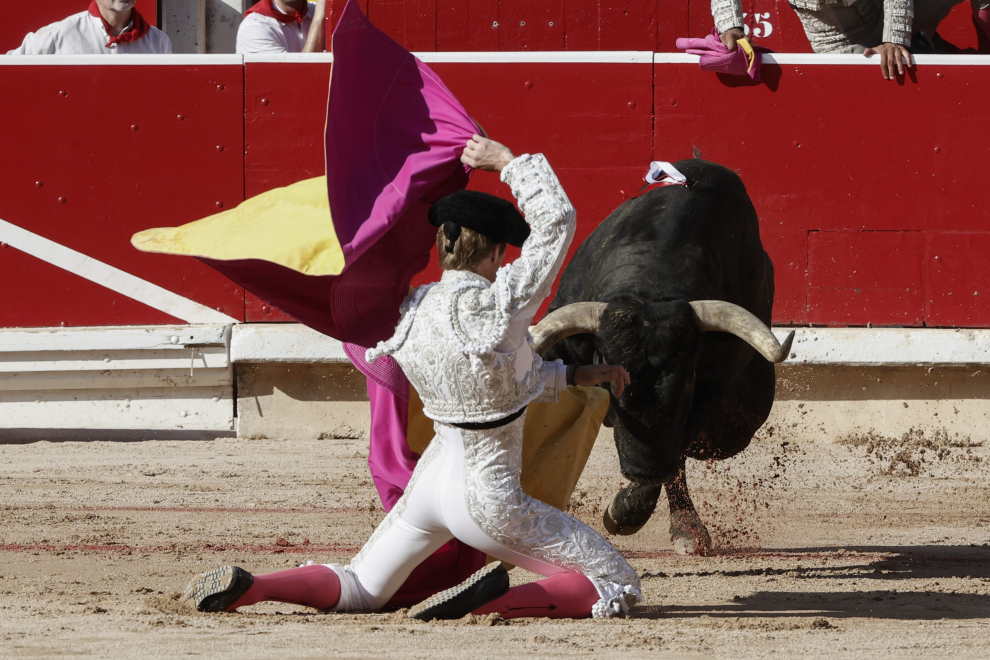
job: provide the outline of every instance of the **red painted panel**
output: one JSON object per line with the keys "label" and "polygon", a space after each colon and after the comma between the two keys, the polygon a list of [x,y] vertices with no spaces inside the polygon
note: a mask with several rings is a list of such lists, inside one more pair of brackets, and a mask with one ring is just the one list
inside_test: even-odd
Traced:
{"label": "red painted panel", "polygon": [[507,51],[546,50],[563,50],[565,45],[564,32],[564,0],[501,0],[499,7],[499,50]]}
{"label": "red painted panel", "polygon": [[107,325],[124,324],[117,319],[141,319],[139,324],[180,324],[184,322],[97,284],[84,279],[4,244],[0,252],[0,280],[28,289],[23,293],[16,291],[13,286],[4,288],[3,302],[0,306],[0,327],[38,327],[103,325],[98,319],[105,319]]}
{"label": "red painted panel", "polygon": [[[5,11],[3,19],[0,23],[0,54],[18,47],[27,33],[61,20],[73,14],[86,10],[91,0],[48,0],[42,3],[32,3],[29,11]],[[157,0],[137,0],[136,8],[150,24],[157,26]]]}
{"label": "red painted panel", "polygon": [[953,8],[947,18],[942,21],[938,28],[939,36],[952,45],[964,52],[976,52],[985,53],[990,52],[990,42],[974,24],[972,17],[972,11],[970,3],[962,2]]}
{"label": "red painted panel", "polygon": [[638,166],[645,170],[651,159],[652,109],[652,64],[557,63],[551,64],[528,63],[488,64],[434,63],[430,65],[492,138],[505,142],[518,152],[544,152],[556,167],[585,167],[592,168]]}
{"label": "red painted panel", "polygon": [[[919,69],[918,80],[902,86],[881,80],[878,68],[871,66],[801,66],[766,67],[770,85],[729,87],[717,76],[667,70],[678,66],[664,67],[657,81],[657,152],[672,150],[683,154],[696,145],[704,156],[739,169],[744,173],[760,170],[762,180],[773,183],[772,195],[799,189],[803,196],[801,204],[813,212],[808,228],[834,229],[861,228],[863,218],[856,211],[868,210],[881,190],[885,199],[884,216],[879,221],[890,225],[870,228],[919,229],[943,223],[948,217],[925,208],[930,200],[948,197],[946,187],[951,184],[954,196],[960,192],[958,184],[968,179],[975,182],[975,173],[950,171],[949,163],[969,161],[983,145],[981,140],[966,141],[949,138],[963,115],[988,116],[979,100],[984,92],[966,79],[968,67]],[[851,119],[845,100],[865,89],[870,91],[871,102],[887,107],[911,107],[911,112],[889,117],[880,131],[873,121]],[[814,108],[814,120],[794,109],[801,99]],[[918,122],[916,116],[946,117],[944,121]],[[730,109],[716,119],[716,108]],[[849,154],[874,154],[878,157],[854,157]],[[673,98],[678,105],[660,109]]]}
{"label": "red painted panel", "polygon": [[[704,158],[724,164],[741,174],[760,216],[764,241],[775,263],[790,258],[776,252],[781,232],[799,230],[985,230],[990,224],[990,209],[983,198],[984,187],[980,170],[968,164],[982,162],[990,143],[986,133],[969,128],[990,123],[984,87],[976,82],[990,72],[977,66],[925,66],[902,85],[883,80],[876,66],[773,66],[764,68],[765,85],[731,87],[717,75],[703,74],[693,65],[661,65],[656,70],[655,125],[656,158],[673,161],[690,156],[695,147]],[[904,111],[887,114],[881,123],[875,114],[850,112],[847,99],[860,98],[868,91],[871,107],[899,108]],[[799,272],[777,271],[777,289],[796,292],[802,285]],[[789,307],[788,317],[778,308],[776,322],[801,322],[801,315]]]}
{"label": "red painted panel", "polygon": [[670,3],[657,0],[615,0],[600,3],[600,36],[599,49],[604,50],[646,50],[653,51],[657,50],[658,24],[657,15]]}
{"label": "red painted panel", "polygon": [[[109,66],[0,66],[0,122],[4,127],[4,158],[0,160],[0,218],[237,318],[243,315],[243,292],[211,269],[193,260],[140,253],[129,245],[132,233],[151,227],[177,225],[214,213],[220,204],[227,209],[243,201],[243,75],[241,66]],[[81,307],[71,289],[58,289],[40,305],[37,281],[45,280],[43,262],[38,261],[38,274],[20,268],[7,280],[0,317],[9,318],[15,308],[21,323],[45,326],[66,322],[70,325],[152,324],[165,322],[160,313],[142,305],[121,305],[113,297],[95,296],[89,304]]]}
{"label": "red painted panel", "polygon": [[[705,37],[713,25],[710,0],[689,0],[677,3],[663,3],[656,0],[620,0],[616,3],[599,0],[447,0],[437,4],[435,0],[372,0],[365,3],[369,15],[384,31],[408,48],[419,51],[621,50],[677,51],[674,41],[681,37]],[[744,0],[744,22],[751,40],[779,52],[811,52],[800,22],[786,0]]]}
{"label": "red painted panel", "polygon": [[[710,24],[706,32],[699,33],[691,28],[691,17],[697,3],[677,2],[664,7],[664,11],[657,13],[657,43],[654,49],[657,52],[682,52],[676,48],[676,39],[684,37],[704,37],[711,29]],[[712,22],[709,3],[706,12],[709,23]]]}
{"label": "red painted panel", "polygon": [[249,63],[244,66],[245,94],[244,138],[245,142],[244,183],[247,197],[252,197],[268,190],[325,174],[324,147],[324,132],[331,65],[327,63],[299,64]]}
{"label": "red painted panel", "polygon": [[471,40],[469,36],[469,0],[447,0],[438,4],[436,20],[436,42],[438,51],[466,51],[475,50],[471,45]]}
{"label": "red painted panel", "polygon": [[[689,21],[686,30],[682,29],[677,31],[677,37],[688,36],[698,38],[704,38],[710,33],[714,26],[714,19],[711,12],[711,2],[704,0],[694,0],[686,5],[689,9]],[[668,48],[660,49],[665,52],[678,52],[675,46],[671,43]]]}
{"label": "red painted panel", "polygon": [[[448,4],[441,7],[438,11],[438,49],[443,50],[449,49],[458,50],[457,45],[462,43],[466,46],[462,50],[473,51],[499,51],[499,17],[498,12],[499,0],[448,0]],[[451,31],[452,38],[448,39],[442,32]]]}
{"label": "red painted panel", "polygon": [[295,319],[275,308],[248,292],[245,297],[245,317],[247,321],[256,322],[288,322],[295,321]]}
{"label": "red painted panel", "polygon": [[840,326],[864,326],[870,323],[875,326],[909,327],[922,325],[923,293],[916,291],[869,289],[813,289],[808,290],[808,322],[817,325]]}
{"label": "red painted panel", "polygon": [[812,232],[809,236],[808,265],[808,322],[831,325],[861,325],[871,322],[878,325],[921,325],[924,317],[923,308],[924,284],[923,271],[925,238],[920,232]]}
{"label": "red painted panel", "polygon": [[812,232],[809,236],[808,284],[813,288],[845,288],[921,290],[924,246],[924,238],[919,232]]}
{"label": "red painted panel", "polygon": [[987,258],[990,253],[990,232],[934,232],[929,235],[925,261],[927,276],[925,295],[926,312],[925,319],[928,326],[990,327],[990,263]]}
{"label": "red painted panel", "polygon": [[771,232],[763,222],[761,228],[761,240],[765,249],[773,261],[775,277],[775,291],[773,311],[773,318],[777,323],[804,324],[808,322],[807,313],[807,287],[808,235],[806,231],[777,227]]}
{"label": "red painted panel", "polygon": [[[903,85],[882,81],[875,66],[768,66],[763,85],[734,87],[692,65],[617,65],[618,64],[438,64],[432,65],[490,134],[520,152],[546,152],[579,212],[579,241],[625,198],[639,190],[646,164],[654,158],[676,161],[697,152],[740,173],[760,214],[762,239],[777,268],[775,319],[778,323],[990,325],[990,316],[973,296],[963,299],[961,289],[981,291],[990,278],[984,259],[990,218],[979,169],[990,139],[977,128],[990,122],[983,92],[990,68],[974,66],[926,66]],[[254,194],[323,173],[322,139],[329,64],[252,64],[247,66],[71,67],[0,67],[0,119],[9,138],[0,172],[0,217],[234,316],[242,315],[242,292],[198,262],[136,253],[127,242],[135,230],[190,221]],[[5,323],[23,325],[166,323],[159,313],[108,293],[86,294],[84,306],[50,267],[12,251],[0,267],[10,292],[0,310]],[[919,270],[904,271],[874,257],[899,239]],[[861,97],[866,90],[874,107],[901,108],[880,120],[868,111],[851,111],[847,99]],[[471,186],[508,195],[495,177],[480,175]],[[248,298],[249,320],[279,319]],[[122,99],[115,92],[126,85],[136,92]],[[108,115],[104,100],[113,97],[117,105]],[[928,240],[927,257],[917,251]]]}
{"label": "red painted panel", "polygon": [[437,47],[437,0],[416,0],[416,2],[407,2],[403,0],[370,0],[367,7],[368,17],[381,29],[406,48],[413,51],[435,51]]}
{"label": "red painted panel", "polygon": [[[620,0],[616,3],[597,0],[443,0],[362,0],[362,7],[377,25],[406,47],[416,51],[615,50],[647,50],[661,52],[676,52],[675,40],[680,37],[705,37],[713,27],[710,0],[685,0],[681,2],[661,2],[657,0]],[[744,23],[751,41],[780,52],[812,52],[802,25],[787,0],[743,0]],[[961,49],[976,49],[977,33],[970,18],[970,7],[963,2],[955,8],[939,28],[940,36]],[[344,0],[332,0],[335,12]],[[990,52],[990,43],[985,40],[983,52]]]}
{"label": "red painted panel", "polygon": [[600,46],[600,31],[599,24],[600,4],[599,0],[565,0],[563,17],[565,50],[581,51],[598,50]]}

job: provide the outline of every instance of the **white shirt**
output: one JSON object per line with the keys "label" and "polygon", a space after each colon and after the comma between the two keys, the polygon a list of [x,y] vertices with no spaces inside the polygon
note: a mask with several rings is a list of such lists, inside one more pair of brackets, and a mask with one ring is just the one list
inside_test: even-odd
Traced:
{"label": "white shirt", "polygon": [[172,50],[170,40],[164,32],[152,26],[146,35],[135,41],[118,43],[107,47],[110,38],[101,19],[84,11],[27,34],[19,48],[9,51],[7,55],[42,55],[46,54],[65,55],[96,54],[171,54]]}
{"label": "white shirt", "polygon": [[[283,23],[273,18],[257,13],[250,13],[242,21],[237,31],[236,54],[265,53],[301,53],[309,34],[315,9],[315,2],[309,2],[307,16],[301,24],[297,21]],[[276,10],[285,14],[277,4],[273,3]],[[261,0],[265,2],[272,0]]]}

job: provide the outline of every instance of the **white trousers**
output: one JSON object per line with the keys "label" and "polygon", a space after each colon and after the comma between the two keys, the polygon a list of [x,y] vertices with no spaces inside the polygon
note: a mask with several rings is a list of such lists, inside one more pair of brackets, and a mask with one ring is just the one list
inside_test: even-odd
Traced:
{"label": "white trousers", "polygon": [[633,602],[641,601],[639,576],[610,543],[581,521],[525,494],[520,486],[523,416],[511,423],[493,430],[467,431],[436,422],[436,435],[415,468],[407,490],[348,566],[329,565],[341,579],[341,596],[336,611],[374,611],[380,609],[402,585],[415,567],[453,537],[488,555],[544,576],[567,572],[581,572],[594,583],[601,597],[591,614],[599,618],[624,613]]}

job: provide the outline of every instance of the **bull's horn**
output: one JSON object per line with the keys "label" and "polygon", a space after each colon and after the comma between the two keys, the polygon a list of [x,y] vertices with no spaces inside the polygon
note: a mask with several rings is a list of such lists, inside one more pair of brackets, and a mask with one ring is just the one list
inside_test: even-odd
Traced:
{"label": "bull's horn", "polygon": [[535,351],[541,356],[555,344],[564,338],[577,334],[595,334],[598,329],[601,315],[607,307],[607,303],[601,302],[579,302],[564,306],[545,316],[532,331]]}
{"label": "bull's horn", "polygon": [[696,314],[702,332],[717,331],[730,333],[744,340],[769,361],[776,363],[784,361],[788,356],[794,336],[794,331],[790,332],[781,345],[769,328],[753,314],[738,305],[719,300],[702,300],[689,302]]}

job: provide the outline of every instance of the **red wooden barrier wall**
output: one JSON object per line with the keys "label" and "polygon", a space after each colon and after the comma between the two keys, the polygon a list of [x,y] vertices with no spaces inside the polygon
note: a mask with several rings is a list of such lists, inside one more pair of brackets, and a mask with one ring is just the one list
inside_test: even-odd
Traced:
{"label": "red wooden barrier wall", "polygon": [[[211,269],[191,260],[139,253],[130,246],[130,235],[144,228],[188,222],[243,201],[243,66],[200,66],[71,65],[65,66],[0,66],[0,117],[4,145],[0,162],[0,218],[240,319],[243,315],[243,291]],[[0,251],[0,282],[4,282],[0,314],[0,327],[174,323],[178,320],[5,245]]]}
{"label": "red wooden barrier wall", "polygon": [[[777,268],[775,321],[780,324],[990,326],[990,261],[990,218],[982,165],[990,143],[985,89],[990,81],[990,66],[924,63],[903,85],[882,80],[875,65],[771,64],[764,69],[765,84],[736,86],[686,63],[437,62],[430,64],[490,134],[518,151],[546,152],[579,211],[578,241],[625,198],[637,193],[649,161],[689,158],[694,150],[741,173],[761,217],[761,234]],[[143,228],[185,223],[262,191],[322,173],[322,138],[329,63],[250,63],[243,65],[120,66],[0,66],[0,106],[5,158],[0,161],[0,218],[238,318],[276,321],[281,317],[195,261],[137,253],[129,245],[130,234]],[[169,317],[10,248],[0,249],[1,326],[149,324],[169,322]],[[478,173],[471,187],[507,194],[494,175]]]}
{"label": "red wooden barrier wall", "polygon": [[[439,4],[436,0],[362,0],[362,7],[377,25],[412,51],[626,50],[675,51],[675,40],[682,36],[704,37],[713,27],[709,0],[620,0],[608,3],[602,0],[448,0]],[[798,18],[785,0],[743,0],[746,24],[754,41],[779,52],[810,52],[809,46]],[[0,54],[18,46],[26,33],[85,9],[90,0],[49,0],[26,11],[6,12],[0,27]],[[939,29],[942,37],[961,49],[978,48],[976,31],[971,21],[969,4],[965,2],[956,7]],[[138,10],[154,24],[157,14],[157,0],[138,0]],[[345,0],[330,0],[342,7]]]}
{"label": "red wooden barrier wall", "polygon": [[[477,0],[361,0],[361,7],[376,24],[409,49],[415,51],[624,50],[676,51],[675,40],[680,37],[693,36],[703,37],[712,30],[711,0]],[[754,41],[779,52],[811,52],[800,22],[786,0],[743,0],[744,21]],[[960,49],[977,48],[977,34],[970,18],[970,5],[965,2],[956,8],[940,28],[940,35]],[[342,7],[346,0],[331,0]]]}

